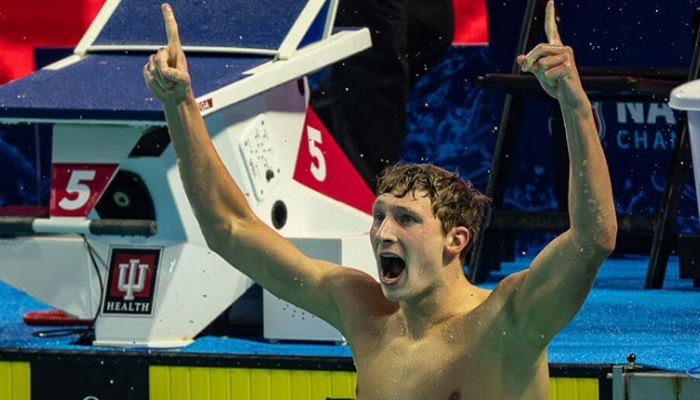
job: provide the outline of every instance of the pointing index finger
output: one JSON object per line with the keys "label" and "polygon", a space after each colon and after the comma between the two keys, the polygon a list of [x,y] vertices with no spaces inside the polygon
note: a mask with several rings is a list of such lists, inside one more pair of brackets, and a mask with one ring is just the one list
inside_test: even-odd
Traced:
{"label": "pointing index finger", "polygon": [[168,61],[170,65],[174,65],[178,54],[182,49],[178,31],[177,23],[174,16],[171,6],[166,3],[162,5],[162,10],[167,38]]}
{"label": "pointing index finger", "polygon": [[549,0],[546,6],[545,15],[545,31],[549,44],[556,45],[563,45],[559,35],[557,26],[556,22],[556,18],[554,4],[554,0]]}

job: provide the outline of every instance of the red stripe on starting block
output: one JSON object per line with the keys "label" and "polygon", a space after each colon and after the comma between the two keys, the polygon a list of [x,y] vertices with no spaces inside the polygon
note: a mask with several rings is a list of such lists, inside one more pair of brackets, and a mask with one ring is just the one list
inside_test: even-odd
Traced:
{"label": "red stripe on starting block", "polygon": [[372,191],[364,181],[317,116],[309,106],[306,118],[293,179],[309,188],[370,215],[374,198]]}

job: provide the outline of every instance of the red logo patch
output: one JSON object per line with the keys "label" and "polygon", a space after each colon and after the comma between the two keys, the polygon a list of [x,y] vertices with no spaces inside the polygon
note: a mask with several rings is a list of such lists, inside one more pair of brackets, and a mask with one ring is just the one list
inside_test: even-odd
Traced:
{"label": "red logo patch", "polygon": [[207,99],[198,103],[198,105],[200,112],[204,111],[213,107],[213,101],[210,97],[209,99]]}
{"label": "red logo patch", "polygon": [[161,250],[157,249],[113,249],[111,256],[108,281],[102,314],[120,314],[153,315],[153,304],[157,274]]}

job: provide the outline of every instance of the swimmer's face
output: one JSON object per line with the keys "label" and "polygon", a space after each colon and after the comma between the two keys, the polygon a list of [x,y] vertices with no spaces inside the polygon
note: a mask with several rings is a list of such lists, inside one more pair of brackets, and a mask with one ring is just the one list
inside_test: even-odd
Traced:
{"label": "swimmer's face", "polygon": [[445,245],[445,237],[440,222],[432,212],[430,200],[423,192],[414,192],[399,198],[389,193],[379,195],[373,206],[373,223],[369,234],[377,263],[381,285],[386,298],[393,301],[405,301],[418,300],[439,284]]}

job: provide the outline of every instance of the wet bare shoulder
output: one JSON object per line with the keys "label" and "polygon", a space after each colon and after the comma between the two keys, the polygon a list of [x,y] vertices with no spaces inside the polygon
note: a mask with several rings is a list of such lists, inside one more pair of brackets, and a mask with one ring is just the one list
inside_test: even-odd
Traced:
{"label": "wet bare shoulder", "polygon": [[494,299],[496,301],[505,301],[512,297],[519,289],[528,274],[528,270],[523,270],[509,275],[500,281],[491,293],[489,297]]}
{"label": "wet bare shoulder", "polygon": [[384,296],[379,283],[369,275],[361,271],[350,268],[344,268],[328,277],[326,284],[331,285],[334,295],[344,330],[344,334],[352,335],[352,332],[359,332],[368,328],[367,324],[376,318],[392,314],[398,309],[398,304],[387,300]]}
{"label": "wet bare shoulder", "polygon": [[523,270],[508,276],[499,282],[493,290],[489,291],[485,291],[485,297],[479,306],[475,309],[478,313],[485,314],[491,314],[496,313],[499,315],[508,315],[512,310],[512,301],[515,295],[522,285],[522,283],[527,275],[527,270]]}

